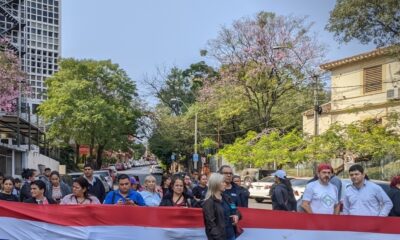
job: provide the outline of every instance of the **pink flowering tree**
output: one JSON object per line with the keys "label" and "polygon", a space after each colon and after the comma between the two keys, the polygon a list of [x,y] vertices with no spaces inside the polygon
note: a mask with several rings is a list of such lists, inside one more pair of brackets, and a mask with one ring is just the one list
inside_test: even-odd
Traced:
{"label": "pink flowering tree", "polygon": [[324,47],[316,39],[310,29],[312,25],[308,23],[306,18],[279,16],[272,13],[260,12],[253,18],[244,18],[234,22],[231,27],[223,27],[219,33],[218,37],[209,42],[207,52],[220,63],[220,78],[209,82],[205,82],[199,100],[205,102],[217,101],[219,105],[221,99],[226,99],[223,94],[225,93],[235,98],[233,105],[238,104],[237,111],[231,111],[235,113],[244,109],[243,104],[249,107],[244,111],[250,111],[257,121],[267,128],[271,126],[271,115],[279,100],[299,89],[307,88],[312,82],[312,77],[318,70],[318,66],[322,62],[324,54]]}
{"label": "pink flowering tree", "polygon": [[21,90],[21,94],[27,94],[28,87],[25,81],[25,74],[21,71],[20,62],[18,57],[13,51],[7,50],[5,40],[0,40],[0,111],[5,112],[15,112],[17,109],[17,100],[20,94],[19,93]]}

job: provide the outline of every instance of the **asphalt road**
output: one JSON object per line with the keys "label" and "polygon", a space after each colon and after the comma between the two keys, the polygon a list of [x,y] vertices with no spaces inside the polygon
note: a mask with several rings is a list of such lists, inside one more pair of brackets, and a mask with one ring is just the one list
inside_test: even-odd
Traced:
{"label": "asphalt road", "polygon": [[[138,176],[141,184],[142,183],[143,183],[146,176],[150,174],[150,166],[146,166],[142,167],[136,167],[126,170],[117,172],[120,174],[123,173],[127,174],[131,176]],[[272,209],[272,207],[270,203],[266,201],[262,202],[263,203],[258,203],[253,199],[249,199],[249,208],[266,209]],[[157,180],[157,184],[159,185],[161,181],[161,175],[155,175],[155,176]]]}
{"label": "asphalt road", "polygon": [[249,208],[264,209],[272,210],[272,206],[270,202],[265,201],[261,203],[257,203],[254,199],[249,199]]}

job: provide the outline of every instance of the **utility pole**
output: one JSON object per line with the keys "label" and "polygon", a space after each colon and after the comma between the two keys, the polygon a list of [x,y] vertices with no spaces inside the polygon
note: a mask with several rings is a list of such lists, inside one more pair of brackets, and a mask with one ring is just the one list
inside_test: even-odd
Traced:
{"label": "utility pole", "polygon": [[[197,135],[198,129],[198,113],[196,109],[195,116],[195,127],[194,140],[195,144],[194,149],[194,154],[197,155],[197,137],[198,133]],[[199,162],[195,161],[193,162],[194,168],[195,169],[197,169],[197,163]]]}
{"label": "utility pole", "polygon": [[[314,142],[319,133],[318,129],[319,125],[319,113],[318,94],[318,76],[316,75],[313,76],[314,80],[314,140],[313,138]],[[314,175],[317,171],[316,170],[317,167],[316,150],[315,148],[314,151],[313,169]]]}
{"label": "utility pole", "polygon": [[319,112],[318,95],[318,76],[316,75],[313,76],[314,80],[314,137],[315,137],[319,135]]}

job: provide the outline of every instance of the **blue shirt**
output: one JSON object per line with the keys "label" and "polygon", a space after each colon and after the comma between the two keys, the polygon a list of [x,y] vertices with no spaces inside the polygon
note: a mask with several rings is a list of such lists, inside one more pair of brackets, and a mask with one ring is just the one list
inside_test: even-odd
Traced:
{"label": "blue shirt", "polygon": [[388,216],[389,213],[393,206],[391,200],[380,186],[365,179],[362,187],[358,189],[352,184],[347,185],[345,189],[343,200],[343,213],[347,215],[377,216]]}
{"label": "blue shirt", "polygon": [[161,199],[160,195],[156,192],[145,191],[141,191],[140,194],[144,200],[146,206],[159,206]]}
{"label": "blue shirt", "polygon": [[[106,204],[114,204],[118,203],[118,202],[121,198],[123,202],[126,202],[126,199],[120,194],[119,190],[114,190],[116,191],[110,191],[107,195],[103,203]],[[129,190],[128,194],[126,198],[128,198],[133,201],[138,205],[141,206],[146,206],[146,205],[142,196],[137,192],[133,190]]]}

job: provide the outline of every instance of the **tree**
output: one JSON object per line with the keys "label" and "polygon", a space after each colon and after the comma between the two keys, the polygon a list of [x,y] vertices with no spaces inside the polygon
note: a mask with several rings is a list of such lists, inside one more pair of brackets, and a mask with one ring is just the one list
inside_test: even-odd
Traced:
{"label": "tree", "polygon": [[169,73],[165,74],[158,70],[158,76],[153,78],[152,80],[147,79],[146,81],[147,85],[151,88],[155,97],[165,106],[169,107],[174,114],[178,115],[186,111],[181,102],[173,102],[172,99],[179,98],[185,105],[189,106],[195,102],[199,89],[202,87],[204,79],[213,78],[217,76],[217,72],[212,67],[208,66],[204,61],[189,65],[191,66],[185,70],[174,67],[169,70]]}
{"label": "tree", "polygon": [[44,101],[39,107],[39,113],[46,121],[50,126],[48,133],[50,138],[57,142],[62,142],[66,145],[72,141],[76,144],[76,153],[79,154],[79,146],[82,144],[89,145],[90,149],[90,156],[94,155],[93,151],[96,147],[97,166],[101,168],[102,162],[102,154],[104,150],[119,150],[130,144],[127,136],[134,136],[137,128],[137,119],[141,116],[136,91],[136,86],[127,75],[126,72],[110,61],[79,60],[71,59],[65,59],[60,62],[60,71],[55,74],[46,81],[48,88],[48,100]]}
{"label": "tree", "polygon": [[306,143],[300,133],[296,131],[292,131],[283,135],[279,130],[265,131],[259,134],[255,132],[251,131],[247,133],[246,137],[236,139],[235,143],[226,146],[218,153],[230,162],[240,167],[252,166],[259,167],[265,167],[270,164],[274,163],[275,167],[290,164],[294,164],[306,161],[306,153],[302,150],[306,147]]}
{"label": "tree", "polygon": [[167,107],[159,105],[156,109],[153,119],[154,122],[153,133],[149,140],[149,147],[150,151],[160,158],[167,166],[172,154],[180,155],[184,158],[176,160],[188,160],[193,151],[194,142],[193,137],[193,122],[184,115],[177,115],[179,116],[172,115]]}
{"label": "tree", "polygon": [[337,0],[335,7],[331,12],[329,22],[326,27],[327,30],[334,33],[335,37],[340,41],[346,43],[354,39],[356,39],[365,44],[372,42],[379,47],[387,45],[398,44],[400,43],[400,1],[396,0]]}
{"label": "tree", "polygon": [[7,50],[4,46],[4,40],[1,40],[0,43],[0,110],[7,112],[13,112],[17,110],[17,100],[20,95],[27,95],[29,92],[29,88],[27,82],[23,80],[25,80],[25,74],[21,71],[21,67],[20,62],[17,55],[13,51]]}
{"label": "tree", "polygon": [[[323,48],[310,33],[311,25],[306,23],[306,19],[302,18],[278,16],[272,13],[261,12],[253,19],[246,18],[234,22],[231,28],[223,27],[217,38],[209,42],[209,53],[221,63],[220,80],[205,86],[213,88],[221,87],[230,91],[234,91],[241,96],[242,101],[247,101],[250,105],[253,116],[257,117],[259,123],[263,123],[265,128],[269,128],[271,124],[271,115],[273,110],[280,98],[291,91],[308,84],[323,56]],[[212,91],[203,87],[203,98],[207,99]]]}

